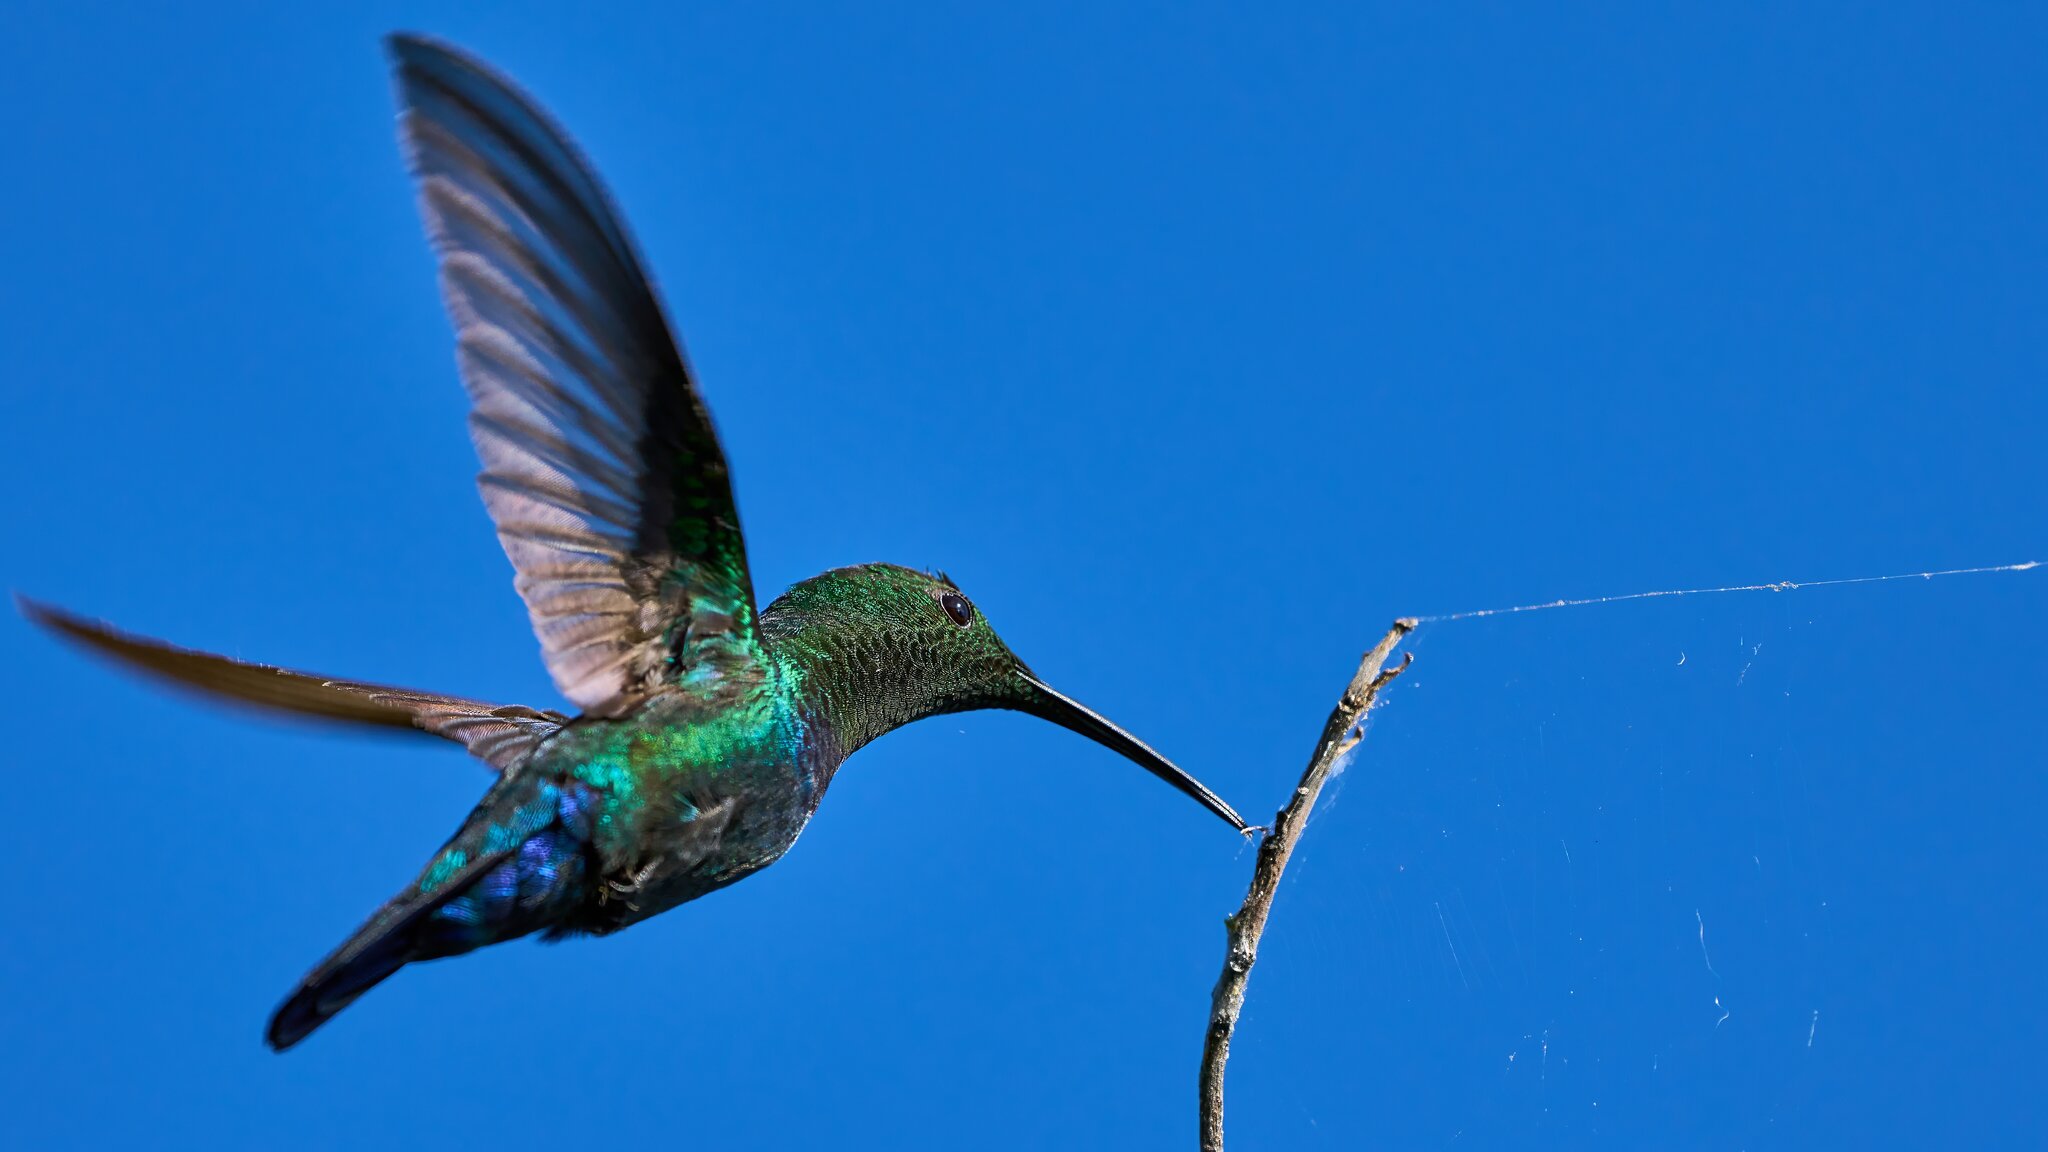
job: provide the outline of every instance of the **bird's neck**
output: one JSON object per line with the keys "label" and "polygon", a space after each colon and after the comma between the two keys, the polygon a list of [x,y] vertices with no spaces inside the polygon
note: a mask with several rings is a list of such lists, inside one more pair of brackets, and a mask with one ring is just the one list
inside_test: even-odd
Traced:
{"label": "bird's neck", "polygon": [[934,689],[932,677],[920,673],[918,648],[903,637],[830,615],[812,616],[794,612],[771,612],[762,618],[762,631],[770,657],[812,728],[811,742],[836,763],[862,746],[896,728],[929,716],[976,707],[976,701],[952,698]]}

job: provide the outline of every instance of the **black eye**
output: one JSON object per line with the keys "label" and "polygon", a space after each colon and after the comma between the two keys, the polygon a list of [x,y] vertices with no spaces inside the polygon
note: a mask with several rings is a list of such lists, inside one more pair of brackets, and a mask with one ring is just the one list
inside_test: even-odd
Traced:
{"label": "black eye", "polygon": [[959,626],[966,627],[973,621],[973,609],[965,598],[956,592],[948,591],[941,594],[940,603],[952,620]]}

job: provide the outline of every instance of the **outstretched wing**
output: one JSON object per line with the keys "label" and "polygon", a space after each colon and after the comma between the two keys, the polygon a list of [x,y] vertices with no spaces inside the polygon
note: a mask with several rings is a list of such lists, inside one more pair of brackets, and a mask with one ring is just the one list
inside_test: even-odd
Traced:
{"label": "outstretched wing", "polygon": [[325,678],[178,647],[153,639],[122,632],[105,624],[17,596],[17,602],[26,617],[66,639],[170,683],[267,709],[346,722],[420,731],[462,743],[474,755],[502,771],[510,766],[569,721],[564,715],[518,706],[498,706],[466,699],[373,684]]}
{"label": "outstretched wing", "polygon": [[727,467],[713,426],[630,240],[593,171],[535,105],[485,65],[446,46],[403,34],[392,38],[404,143],[456,333],[460,371],[473,403],[469,426],[483,466],[478,483],[528,608],[549,670],[563,693],[587,712],[608,713],[669,675],[715,670],[755,655],[754,605]]}

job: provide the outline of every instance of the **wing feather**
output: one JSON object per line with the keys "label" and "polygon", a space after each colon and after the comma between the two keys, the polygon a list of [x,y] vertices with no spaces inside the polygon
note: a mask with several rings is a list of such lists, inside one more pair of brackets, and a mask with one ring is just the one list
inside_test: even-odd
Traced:
{"label": "wing feather", "polygon": [[668,676],[758,657],[751,586],[725,459],[694,381],[629,237],[598,180],[567,139],[532,102],[487,67],[451,48],[409,35],[390,40],[397,71],[401,134],[430,239],[439,259],[443,297],[456,334],[458,368],[473,403],[469,428],[481,462],[480,491],[510,561],[550,672],[565,695],[587,711],[612,713]]}
{"label": "wing feather", "polygon": [[128,633],[55,607],[16,597],[25,616],[63,638],[168,683],[270,710],[360,724],[419,731],[462,743],[475,756],[498,769],[505,770],[568,722],[568,716],[521,706],[499,706],[473,700],[370,683],[326,678],[174,646],[162,641]]}

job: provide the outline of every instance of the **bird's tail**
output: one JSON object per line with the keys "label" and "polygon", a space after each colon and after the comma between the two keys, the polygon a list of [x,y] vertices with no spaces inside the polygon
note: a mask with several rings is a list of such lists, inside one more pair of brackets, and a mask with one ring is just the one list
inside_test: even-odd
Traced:
{"label": "bird's tail", "polygon": [[415,884],[390,902],[306,977],[272,1016],[266,1039],[275,1051],[290,1048],[407,963],[455,955],[546,928],[557,928],[586,896],[587,859],[598,794],[583,783],[515,776],[495,787]]}
{"label": "bird's tail", "polygon": [[377,984],[414,960],[423,958],[418,945],[417,921],[433,912],[426,908],[403,909],[404,897],[392,902],[307,976],[271,1018],[266,1037],[271,1048],[280,1052],[293,1046]]}

